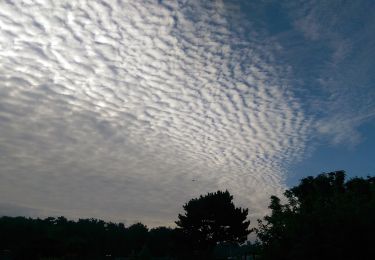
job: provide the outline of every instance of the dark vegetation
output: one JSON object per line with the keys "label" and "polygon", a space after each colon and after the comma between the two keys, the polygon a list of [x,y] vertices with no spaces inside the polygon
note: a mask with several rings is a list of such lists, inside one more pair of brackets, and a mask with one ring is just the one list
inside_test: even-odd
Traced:
{"label": "dark vegetation", "polygon": [[355,178],[345,182],[345,175],[343,171],[339,171],[302,179],[299,185],[285,192],[286,202],[282,203],[279,198],[272,196],[269,208],[273,211],[261,221],[257,233],[258,237],[261,243],[263,259],[304,259],[308,260],[319,259],[375,259],[375,177]]}
{"label": "dark vegetation", "polygon": [[216,245],[221,244],[230,244],[235,245],[245,242],[250,232],[248,229],[250,221],[246,221],[248,213],[247,209],[236,208],[232,202],[233,198],[228,191],[223,192],[219,191],[215,193],[209,193],[196,199],[191,200],[183,206],[186,214],[178,216],[179,220],[175,222],[186,239],[188,249],[192,252],[195,259],[201,257],[204,259],[210,258]]}
{"label": "dark vegetation", "polygon": [[374,259],[375,212],[375,177],[356,178],[346,181],[344,172],[339,171],[302,179],[299,185],[286,191],[285,198],[271,197],[270,214],[261,220],[256,230],[257,240],[254,244],[248,242],[244,243],[251,232],[247,218],[248,209],[236,208],[228,191],[207,194],[191,200],[183,206],[184,213],[179,215],[176,228],[161,227],[150,229],[140,223],[129,226],[95,219],[81,219],[77,221],[68,220],[64,217],[40,219],[34,219],[22,217],[0,217],[0,259],[242,259],[246,256],[257,259]]}
{"label": "dark vegetation", "polygon": [[179,219],[176,223],[178,227],[173,229],[164,227],[149,229],[144,225],[139,223],[127,227],[123,224],[109,223],[95,219],[81,219],[77,221],[70,221],[63,217],[55,218],[35,219],[20,217],[0,217],[0,249],[3,249],[3,257],[7,256],[16,259],[61,259],[115,259],[121,256],[127,259],[208,259],[215,258],[224,259],[225,255],[244,254],[249,251],[250,244],[239,246],[239,243],[245,242],[249,233],[248,227],[250,222],[246,220],[248,213],[247,209],[236,208],[232,201],[233,197],[227,191],[223,192],[219,191],[191,200],[183,206],[185,211],[185,215],[179,215]]}

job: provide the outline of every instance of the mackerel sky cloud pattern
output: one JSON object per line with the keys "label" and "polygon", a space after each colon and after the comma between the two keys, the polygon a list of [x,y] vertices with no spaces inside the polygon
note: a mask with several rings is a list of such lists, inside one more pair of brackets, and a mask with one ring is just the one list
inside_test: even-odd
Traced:
{"label": "mackerel sky cloud pattern", "polygon": [[5,1],[0,4],[0,127],[0,195],[2,208],[20,212],[24,209],[36,215],[64,215],[74,217],[95,217],[127,222],[142,221],[149,225],[172,225],[182,204],[194,196],[219,189],[228,189],[242,206],[249,207],[252,218],[264,215],[270,194],[280,194],[285,187],[284,181],[289,164],[302,158],[311,132],[313,116],[307,115],[292,87],[292,70],[290,66],[277,62],[275,54],[282,48],[279,43],[262,30],[255,30],[251,20],[247,19],[237,4],[224,1]]}

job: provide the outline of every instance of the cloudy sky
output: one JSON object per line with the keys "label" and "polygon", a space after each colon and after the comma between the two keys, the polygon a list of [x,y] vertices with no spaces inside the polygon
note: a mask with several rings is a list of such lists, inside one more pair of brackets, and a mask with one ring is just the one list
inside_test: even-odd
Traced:
{"label": "cloudy sky", "polygon": [[150,226],[172,225],[185,202],[197,195],[227,188],[234,196],[237,204],[249,208],[252,220],[261,216],[266,212],[270,194],[280,195],[284,189],[297,183],[302,177],[339,169],[347,170],[349,176],[374,174],[375,134],[375,30],[374,1],[306,0],[283,1],[197,0],[136,0],[1,0],[0,5],[0,215],[92,217],[132,224],[139,220]]}

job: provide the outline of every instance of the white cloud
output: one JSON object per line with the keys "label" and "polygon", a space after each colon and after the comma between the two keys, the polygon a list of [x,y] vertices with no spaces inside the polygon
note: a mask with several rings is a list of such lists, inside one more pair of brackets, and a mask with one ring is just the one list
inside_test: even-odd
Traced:
{"label": "white cloud", "polygon": [[242,206],[249,207],[254,217],[264,214],[270,194],[280,194],[284,187],[283,180],[286,167],[290,162],[299,158],[303,153],[310,123],[306,120],[302,109],[289,90],[288,83],[283,79],[288,71],[269,62],[274,46],[261,44],[255,40],[246,42],[238,32],[230,28],[232,16],[220,1],[202,4],[198,1],[161,4],[151,1],[37,1],[31,2],[0,3],[0,71],[2,76],[0,86],[0,161],[1,175],[0,202],[66,212],[70,215],[114,219],[141,220],[151,225],[172,224],[185,201],[197,195],[219,189],[229,189]]}

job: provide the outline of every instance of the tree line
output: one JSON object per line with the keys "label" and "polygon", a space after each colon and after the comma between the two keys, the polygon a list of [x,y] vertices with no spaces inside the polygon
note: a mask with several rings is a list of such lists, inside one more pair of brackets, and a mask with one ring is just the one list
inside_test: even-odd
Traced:
{"label": "tree line", "polygon": [[[175,228],[159,227],[150,229],[141,222],[126,227],[123,223],[114,223],[96,219],[80,219],[76,221],[69,220],[64,217],[37,219],[22,217],[0,217],[0,259],[230,259],[280,259],[284,260],[305,259],[374,259],[373,249],[375,229],[375,177],[345,179],[345,174],[342,170],[302,179],[298,185],[285,191],[283,199],[271,195],[269,207],[271,213],[260,220],[256,228],[250,228],[250,223],[247,219],[248,209],[236,207],[233,202],[233,196],[227,191],[217,191],[190,200],[183,207],[183,213],[178,215]],[[257,239],[253,244],[246,240],[252,231],[256,234]]]}

